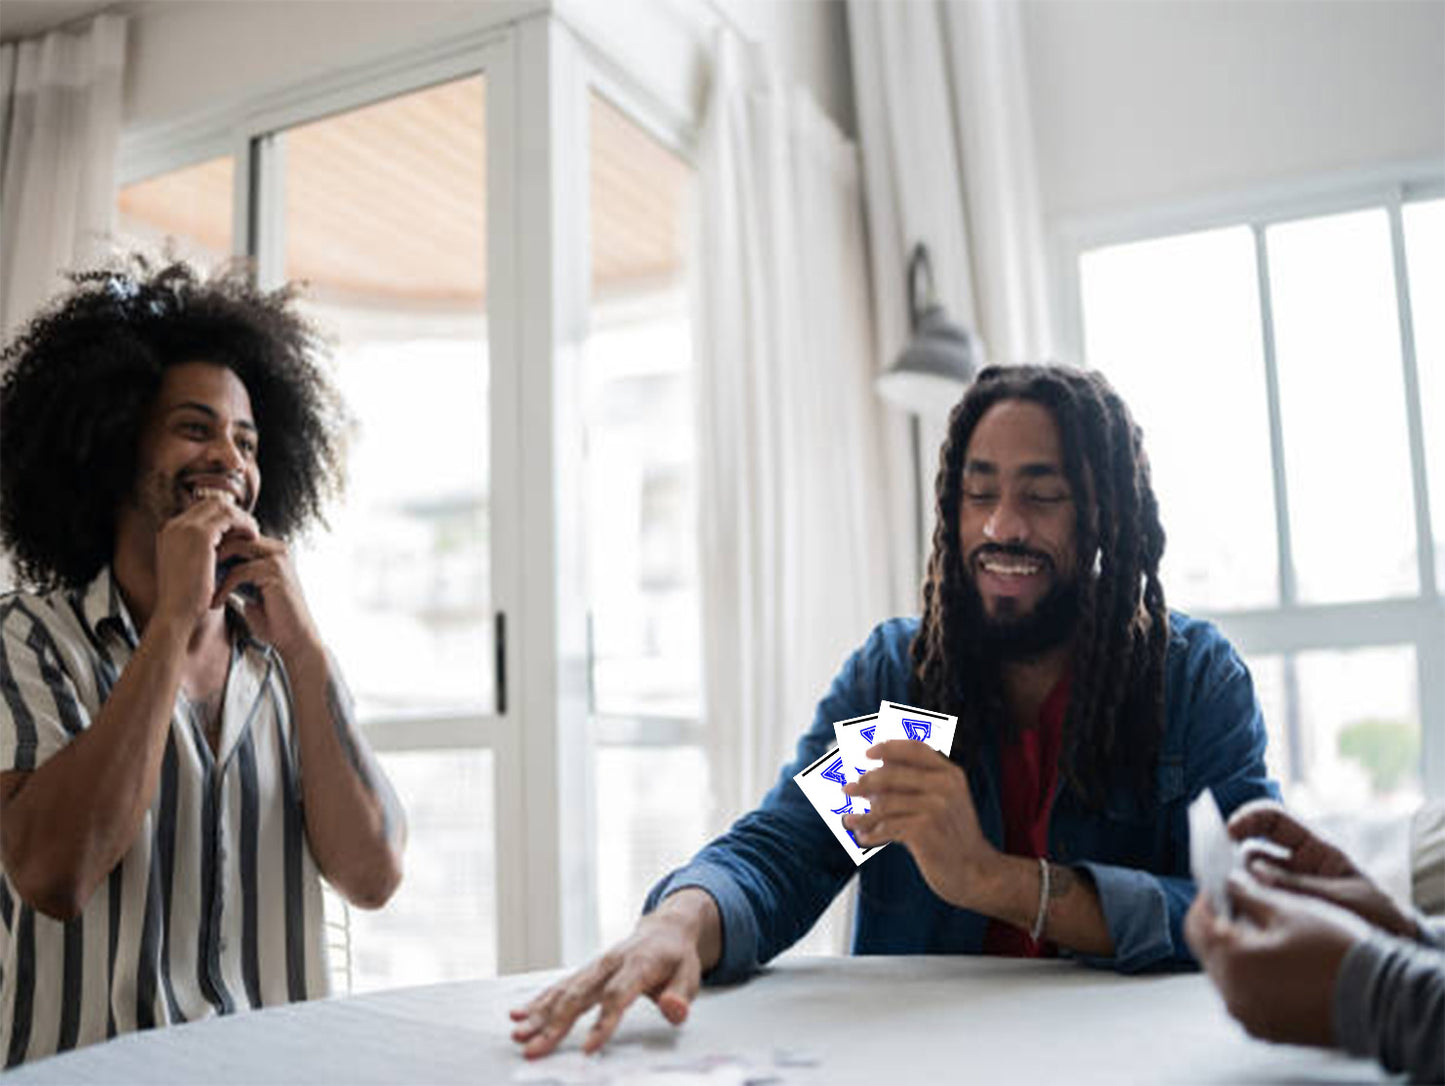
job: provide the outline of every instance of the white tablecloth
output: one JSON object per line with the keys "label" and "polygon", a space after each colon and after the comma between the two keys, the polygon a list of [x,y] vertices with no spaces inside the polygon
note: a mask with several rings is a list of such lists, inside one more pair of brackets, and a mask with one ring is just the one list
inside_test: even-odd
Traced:
{"label": "white tablecloth", "polygon": [[[709,1056],[736,1056],[779,1083],[896,1083],[1338,1082],[1380,1079],[1373,1065],[1322,1051],[1257,1043],[1229,1018],[1205,977],[1194,974],[1125,978],[1063,961],[1027,961],[973,957],[817,958],[788,958],[743,985],[703,991],[683,1028],[671,1028],[644,998],[624,1019],[616,1055],[585,1065],[597,1083],[729,1081],[695,1070]],[[585,1030],[575,1027],[562,1062],[525,1065],[511,1040],[507,1009],[560,974],[555,972],[415,988],[288,1006],[133,1035],[32,1064],[4,1076],[7,1086],[35,1083],[507,1083],[539,1077],[555,1066],[558,1081],[579,1081],[576,1049]],[[669,1080],[650,1068],[661,1062],[683,1067]]]}

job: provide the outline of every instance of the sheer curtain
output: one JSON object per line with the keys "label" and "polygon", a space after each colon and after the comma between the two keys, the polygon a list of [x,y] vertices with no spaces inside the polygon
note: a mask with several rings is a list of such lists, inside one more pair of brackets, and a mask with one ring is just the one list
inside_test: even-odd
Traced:
{"label": "sheer curtain", "polygon": [[803,92],[784,87],[763,52],[724,29],[716,40],[714,79],[699,155],[700,239],[697,334],[705,721],[717,827],[756,804],[810,722],[817,701],[845,657],[890,610],[889,580],[896,549],[886,521],[879,404],[873,390],[873,341],[856,151]]}
{"label": "sheer curtain", "polygon": [[[939,298],[956,320],[970,325],[983,337],[991,361],[1046,360],[1052,352],[1042,222],[1019,5],[1009,0],[920,0],[904,3],[848,0],[848,17],[861,150],[864,165],[871,269],[875,285],[875,347],[880,367],[894,360],[910,336],[905,280],[908,254],[918,240],[929,246]],[[947,404],[936,418],[921,418],[925,533],[931,533],[932,487]],[[889,470],[901,479],[910,471],[902,414],[894,411],[889,423]],[[909,488],[897,487],[891,513],[897,524],[912,524]],[[901,584],[916,601],[917,585]]]}
{"label": "sheer curtain", "polygon": [[105,255],[114,221],[116,154],[120,129],[126,22],[121,16],[102,14],[79,32],[55,31],[41,38],[0,45],[0,332],[7,338],[48,298],[65,284],[61,272],[83,266]]}

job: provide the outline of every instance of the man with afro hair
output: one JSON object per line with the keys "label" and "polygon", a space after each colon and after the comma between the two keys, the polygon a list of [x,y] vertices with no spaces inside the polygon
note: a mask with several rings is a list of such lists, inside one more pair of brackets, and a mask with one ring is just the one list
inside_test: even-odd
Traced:
{"label": "man with afro hair", "polygon": [[182,262],[158,267],[133,257],[123,270],[87,272],[25,327],[0,356],[0,538],[25,589],[0,597],[0,1057],[7,1067],[127,1032],[326,994],[328,984],[320,876],[358,907],[380,907],[399,885],[406,827],[397,799],[356,726],[348,692],[307,607],[286,542],[320,515],[323,500],[340,487],[342,406],[316,360],[319,341],[287,290],[263,293],[238,266],[204,281]]}

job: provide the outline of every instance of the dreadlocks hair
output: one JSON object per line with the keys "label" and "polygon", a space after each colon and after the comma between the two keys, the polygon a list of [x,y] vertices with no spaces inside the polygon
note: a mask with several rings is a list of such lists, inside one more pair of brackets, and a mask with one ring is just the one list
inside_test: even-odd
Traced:
{"label": "dreadlocks hair", "polygon": [[965,454],[976,425],[990,408],[1003,400],[1025,400],[1049,410],[1060,432],[1066,479],[1075,496],[1080,603],[1074,645],[1071,697],[1064,726],[1060,764],[1065,781],[1088,806],[1099,808],[1110,781],[1128,781],[1142,798],[1152,794],[1154,765],[1163,728],[1165,655],[1168,641],[1168,617],[1158,571],[1165,541],[1139,429],[1119,396],[1100,373],[1058,366],[992,366],[984,369],[951,414],[936,479],[936,522],[922,595],[923,622],[910,647],[914,704],[948,708],[959,715],[953,758],[967,764],[977,757],[983,737],[991,726],[1010,734],[994,664],[985,655],[979,630],[966,620],[967,585],[959,526]]}
{"label": "dreadlocks hair", "polygon": [[236,262],[204,280],[182,261],[158,265],[132,254],[115,270],[94,270],[71,274],[72,289],[37,314],[0,354],[0,543],[9,551],[21,579],[41,590],[84,587],[113,557],[117,510],[135,492],[139,440],[167,368],[199,360],[229,367],[247,389],[259,434],[258,465],[263,480],[254,514],[263,533],[287,540],[321,517],[324,501],[341,491],[345,415],[338,395],[316,360],[322,346],[320,336],[294,306],[294,290],[261,291],[244,265]]}

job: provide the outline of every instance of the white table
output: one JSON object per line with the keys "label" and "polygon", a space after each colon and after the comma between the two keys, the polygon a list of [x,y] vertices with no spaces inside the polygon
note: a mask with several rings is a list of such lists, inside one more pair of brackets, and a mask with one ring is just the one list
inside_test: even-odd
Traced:
{"label": "white table", "polygon": [[[711,1054],[746,1054],[753,1066],[774,1067],[778,1049],[792,1054],[773,1072],[780,1083],[891,1083],[1252,1082],[1337,1082],[1381,1079],[1373,1065],[1322,1051],[1264,1044],[1250,1039],[1227,1015],[1205,977],[1194,974],[1125,978],[1065,962],[963,957],[831,958],[794,957],[740,986],[703,991],[685,1027],[672,1029],[645,999],[632,1009],[619,1032],[619,1056],[594,1065],[602,1083],[645,1060],[690,1059]],[[561,973],[553,972],[408,989],[283,1007],[128,1036],[36,1063],[5,1075],[6,1086],[39,1083],[511,1083],[525,1067],[509,1037],[508,1008]],[[575,1050],[584,1031],[576,1028],[563,1049]],[[535,1075],[549,1064],[529,1065]]]}

